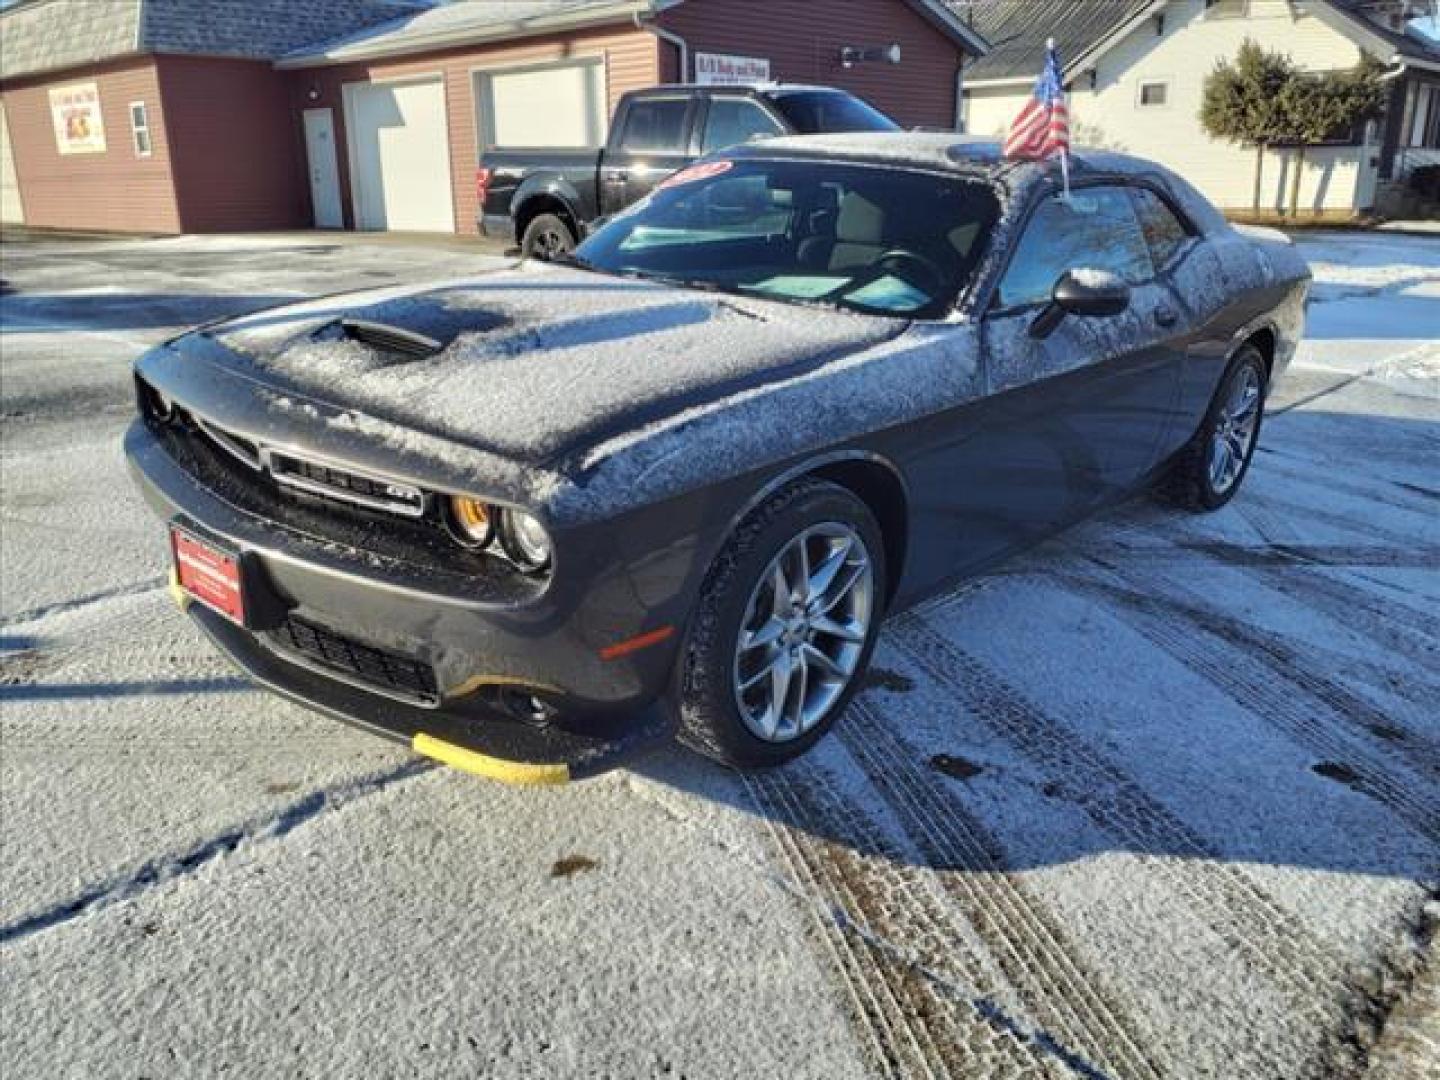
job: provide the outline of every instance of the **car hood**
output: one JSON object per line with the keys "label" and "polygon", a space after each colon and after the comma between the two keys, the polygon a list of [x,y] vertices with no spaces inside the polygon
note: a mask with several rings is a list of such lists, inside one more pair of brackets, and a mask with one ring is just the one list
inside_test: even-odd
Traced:
{"label": "car hood", "polygon": [[899,335],[906,322],[737,297],[557,267],[528,264],[470,280],[322,299],[233,320],[198,332],[224,346],[230,362],[267,386],[528,464],[554,464],[603,441],[773,380],[793,376]]}

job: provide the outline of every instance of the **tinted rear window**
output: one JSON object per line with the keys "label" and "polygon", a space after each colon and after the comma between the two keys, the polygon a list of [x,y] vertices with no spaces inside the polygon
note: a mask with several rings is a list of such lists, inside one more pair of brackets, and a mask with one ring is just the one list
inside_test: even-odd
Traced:
{"label": "tinted rear window", "polygon": [[772,99],[772,103],[788,120],[798,133],[898,131],[900,127],[894,121],[865,102],[848,94],[839,92],[811,91],[783,94]]}
{"label": "tinted rear window", "polygon": [[622,148],[629,151],[682,151],[685,137],[685,121],[688,105],[687,99],[654,99],[634,101],[630,105],[622,140]]}

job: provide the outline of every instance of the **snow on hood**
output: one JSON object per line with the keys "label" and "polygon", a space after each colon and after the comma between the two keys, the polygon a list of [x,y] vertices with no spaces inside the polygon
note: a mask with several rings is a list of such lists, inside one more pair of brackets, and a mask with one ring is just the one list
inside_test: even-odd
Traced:
{"label": "snow on hood", "polygon": [[[542,463],[630,429],[721,399],[767,380],[798,374],[903,332],[905,322],[748,299],[560,268],[529,265],[464,281],[323,300],[265,312],[208,331],[269,385],[523,462]],[[366,320],[426,335],[444,344],[434,355],[410,357],[346,338],[337,325],[340,317]]]}

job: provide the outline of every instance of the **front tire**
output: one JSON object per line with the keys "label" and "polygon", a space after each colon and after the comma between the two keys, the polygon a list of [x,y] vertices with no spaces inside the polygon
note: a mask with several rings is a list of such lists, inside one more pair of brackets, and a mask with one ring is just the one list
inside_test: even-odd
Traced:
{"label": "front tire", "polygon": [[576,237],[564,220],[556,214],[544,213],[538,215],[525,227],[520,246],[522,257],[551,261],[574,250],[576,246]]}
{"label": "front tire", "polygon": [[1235,353],[1196,435],[1177,456],[1159,491],[1168,502],[1198,512],[1218,510],[1234,497],[1247,474],[1257,446],[1263,419],[1268,377],[1264,356],[1253,345],[1245,344]]}
{"label": "front tire", "polygon": [[847,489],[818,479],[805,479],[789,485],[769,499],[742,523],[708,574],[682,659],[680,739],[692,749],[728,764],[744,767],[776,765],[803,754],[831,728],[862,682],[878,635],[887,587],[883,537],[870,509]]}

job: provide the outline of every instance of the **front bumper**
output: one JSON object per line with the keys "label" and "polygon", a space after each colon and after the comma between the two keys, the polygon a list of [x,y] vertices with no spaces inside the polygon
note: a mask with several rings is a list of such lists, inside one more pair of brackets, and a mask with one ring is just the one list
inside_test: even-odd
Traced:
{"label": "front bumper", "polygon": [[252,680],[290,700],[387,739],[408,744],[415,752],[487,778],[518,784],[550,785],[588,778],[614,768],[669,739],[672,726],[662,705],[654,704],[620,728],[611,731],[575,730],[554,723],[535,728],[498,713],[432,710],[389,699],[291,663],[262,645],[260,639],[199,603],[177,595],[177,601],[190,612],[206,635]]}
{"label": "front bumper", "polygon": [[143,421],[136,421],[126,434],[125,449],[135,482],[155,511],[165,521],[178,522],[240,555],[257,610],[280,613],[274,618],[326,628],[354,643],[358,651],[403,658],[433,672],[433,696],[412,697],[314,663],[290,650],[268,621],[256,629],[241,627],[196,601],[184,604],[209,637],[250,677],[287,698],[384,736],[406,742],[419,752],[500,780],[549,783],[594,775],[668,739],[674,725],[668,699],[676,651],[674,640],[608,660],[596,643],[626,637],[659,616],[653,611],[618,611],[605,581],[553,582],[546,590],[521,593],[477,582],[474,592],[457,591],[452,580],[427,581],[414,566],[381,566],[372,553],[349,551],[307,537],[224,498],[187,472]]}

